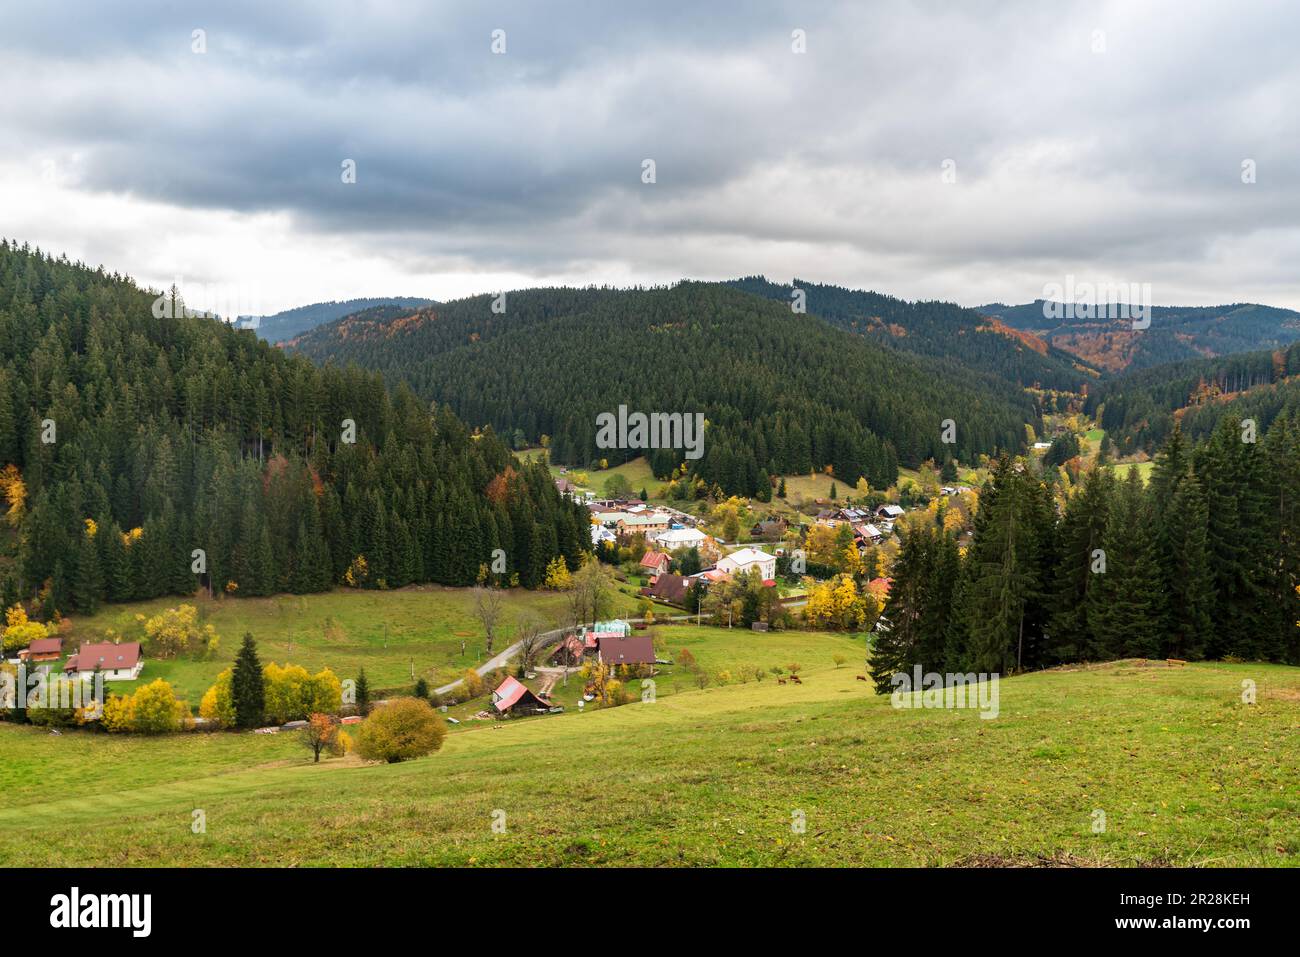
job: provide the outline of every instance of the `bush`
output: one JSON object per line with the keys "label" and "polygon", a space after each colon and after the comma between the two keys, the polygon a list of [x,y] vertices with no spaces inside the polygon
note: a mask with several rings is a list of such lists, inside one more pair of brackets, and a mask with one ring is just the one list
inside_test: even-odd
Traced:
{"label": "bush", "polygon": [[104,728],[111,732],[128,731],[145,734],[155,734],[179,731],[185,726],[190,713],[184,702],[177,699],[171,685],[163,679],[157,679],[128,696],[111,695],[105,703],[101,721]]}
{"label": "bush", "polygon": [[428,700],[430,696],[430,691],[427,680],[423,678],[419,678],[416,682],[414,688],[414,697]]}
{"label": "bush", "polygon": [[276,723],[305,719],[313,713],[337,714],[341,707],[342,690],[340,681],[328,667],[315,675],[310,675],[305,668],[295,665],[279,666],[270,662],[264,669],[264,707],[267,718]]}
{"label": "bush", "polygon": [[177,608],[168,609],[149,619],[144,624],[146,649],[151,657],[169,659],[184,655],[197,659],[210,658],[215,654],[219,645],[219,638],[211,625],[199,625],[197,607],[183,603]]}
{"label": "bush", "polygon": [[236,716],[232,691],[232,669],[228,668],[219,674],[215,682],[202,697],[199,710],[200,716],[219,728],[233,727],[236,722]]}
{"label": "bush", "polygon": [[486,689],[483,678],[473,669],[467,669],[462,678],[462,686],[461,695],[464,701],[484,695]]}
{"label": "bush", "polygon": [[355,740],[356,752],[365,760],[394,763],[423,756],[440,749],[447,732],[446,725],[423,700],[403,697],[375,710],[367,720],[361,724]]}

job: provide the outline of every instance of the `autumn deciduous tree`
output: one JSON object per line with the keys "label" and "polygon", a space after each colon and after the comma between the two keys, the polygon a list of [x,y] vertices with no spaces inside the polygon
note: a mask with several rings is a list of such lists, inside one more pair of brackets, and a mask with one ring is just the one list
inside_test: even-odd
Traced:
{"label": "autumn deciduous tree", "polygon": [[189,714],[188,706],[176,697],[172,686],[162,678],[156,680],[140,688],[131,696],[111,695],[105,705],[101,720],[105,729],[111,732],[127,731],[144,734],[158,734],[178,731],[182,729]]}
{"label": "autumn deciduous tree", "polygon": [[545,646],[545,642],[540,623],[535,619],[529,618],[521,621],[518,627],[518,633],[517,642],[519,646],[521,671],[525,673],[532,670]]}
{"label": "autumn deciduous tree", "polygon": [[200,717],[220,728],[233,727],[236,723],[236,715],[232,691],[232,669],[228,668],[220,673],[212,686],[206,691],[201,700],[199,711]]}
{"label": "autumn deciduous tree", "polygon": [[394,763],[423,756],[440,749],[447,732],[446,725],[426,702],[415,698],[401,698],[380,707],[361,725],[356,738],[356,751],[364,760]]}
{"label": "autumn deciduous tree", "polygon": [[171,685],[163,679],[158,679],[137,690],[132,697],[131,716],[131,730],[137,733],[154,734],[179,731],[189,711],[185,703],[176,697]]}
{"label": "autumn deciduous tree", "polygon": [[474,589],[475,611],[485,631],[485,647],[488,654],[492,653],[494,641],[494,631],[502,611],[502,591],[496,588],[479,584]]}
{"label": "autumn deciduous tree", "polygon": [[267,718],[277,723],[303,719],[313,713],[337,714],[341,707],[342,690],[340,680],[327,668],[313,676],[304,668],[297,665],[279,666],[270,662],[264,669],[265,711]]}
{"label": "autumn deciduous tree", "polygon": [[209,658],[215,653],[220,641],[212,625],[200,625],[198,621],[198,610],[194,605],[183,604],[176,608],[168,609],[150,618],[145,622],[146,648],[151,657],[165,659],[175,658],[182,654],[195,658]]}
{"label": "autumn deciduous tree", "polygon": [[607,611],[611,592],[614,586],[613,573],[602,562],[589,558],[572,576],[572,588],[568,591],[570,616],[574,625],[593,623]]}
{"label": "autumn deciduous tree", "polygon": [[544,588],[560,591],[572,588],[572,578],[563,557],[556,556],[547,566],[544,581]]}
{"label": "autumn deciduous tree", "polygon": [[0,473],[0,492],[4,497],[8,505],[6,516],[9,524],[16,527],[20,524],[25,514],[26,508],[27,489],[17,466],[9,463]]}
{"label": "autumn deciduous tree", "polygon": [[34,640],[57,634],[57,625],[47,625],[29,620],[25,610],[22,605],[14,605],[5,612],[5,628],[0,632],[3,636],[3,650],[9,652],[25,648]]}
{"label": "autumn deciduous tree", "polygon": [[307,725],[300,732],[300,740],[307,749],[313,751],[314,762],[319,762],[322,751],[334,756],[343,755],[343,748],[340,739],[340,725],[334,716],[317,712],[310,715]]}
{"label": "autumn deciduous tree", "polygon": [[462,678],[462,686],[466,698],[470,699],[478,697],[485,693],[486,687],[483,679],[475,669],[467,669]]}

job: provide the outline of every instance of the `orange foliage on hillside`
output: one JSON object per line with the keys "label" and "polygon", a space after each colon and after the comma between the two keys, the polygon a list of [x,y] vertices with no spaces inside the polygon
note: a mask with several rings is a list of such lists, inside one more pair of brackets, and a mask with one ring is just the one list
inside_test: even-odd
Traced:
{"label": "orange foliage on hillside", "polygon": [[517,474],[515,469],[508,465],[504,472],[497,475],[489,482],[485,490],[485,495],[492,504],[496,505],[505,503],[508,499],[510,488]]}
{"label": "orange foliage on hillside", "polygon": [[1007,325],[995,317],[986,317],[987,322],[977,327],[977,332],[993,332],[1015,340],[1041,355],[1046,355],[1048,351],[1048,343],[1039,336],[1033,333],[1016,329]]}

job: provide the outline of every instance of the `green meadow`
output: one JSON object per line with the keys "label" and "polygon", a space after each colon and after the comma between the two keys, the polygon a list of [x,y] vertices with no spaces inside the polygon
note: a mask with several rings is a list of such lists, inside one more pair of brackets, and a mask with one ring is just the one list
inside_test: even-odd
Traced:
{"label": "green meadow", "polygon": [[[323,595],[208,600],[201,596],[189,599],[172,598],[106,607],[95,616],[72,619],[63,633],[65,652],[72,653],[84,641],[102,641],[109,630],[132,639],[139,626],[137,615],[148,617],[187,601],[198,606],[204,622],[212,624],[222,640],[213,660],[158,660],[147,657],[138,682],[110,682],[110,690],[129,693],[137,684],[166,678],[194,709],[219,672],[232,663],[245,631],[254,635],[262,662],[296,663],[313,672],[329,667],[341,678],[354,677],[363,665],[372,688],[408,688],[421,676],[436,688],[487,660],[483,627],[476,616],[472,590],[429,585],[390,591],[337,590]],[[533,617],[549,629],[560,624],[567,599],[561,593],[516,589],[505,592],[503,613],[497,626],[494,653],[513,643],[518,622]],[[637,604],[621,591],[613,598],[616,614],[631,615]]]}
{"label": "green meadow", "polygon": [[[291,735],[188,734],[148,740],[0,725],[0,764],[6,797],[0,810],[0,863],[19,865],[690,865],[1295,865],[1300,858],[1300,669],[1266,665],[1202,663],[1180,668],[1126,662],[1037,673],[1001,682],[998,718],[986,721],[974,710],[899,710],[860,680],[862,643],[846,636],[673,626],[660,628],[661,643],[674,655],[687,646],[705,670],[800,662],[801,685],[748,681],[697,688],[676,665],[662,670],[652,702],[552,716],[464,726],[434,755],[398,765],[365,765],[351,755],[314,764]],[[1241,700],[1244,680],[1255,682],[1256,704]],[[193,811],[204,811],[206,832],[192,832]],[[48,841],[54,831],[77,834],[76,841]]]}

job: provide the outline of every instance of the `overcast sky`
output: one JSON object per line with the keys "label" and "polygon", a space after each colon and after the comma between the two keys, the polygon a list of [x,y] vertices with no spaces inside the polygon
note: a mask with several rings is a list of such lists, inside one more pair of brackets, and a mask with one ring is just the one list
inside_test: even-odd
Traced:
{"label": "overcast sky", "polygon": [[[1051,282],[1149,283],[1157,305],[1255,301],[1300,308],[1300,5],[1283,3],[808,3],[746,3],[744,15],[716,13],[708,3],[304,3],[86,2],[8,4],[0,30],[0,234],[124,272],[157,289],[179,279],[192,305],[264,313],[316,301],[378,295],[416,295],[442,299],[533,284],[653,283],[765,273],[961,303],[1031,301]],[[643,183],[644,160],[654,160],[655,183]],[[344,161],[355,161],[356,183],[344,183]],[[496,30],[504,31],[505,53],[492,52]],[[1254,162],[1255,183],[1242,182],[1245,162]]]}

